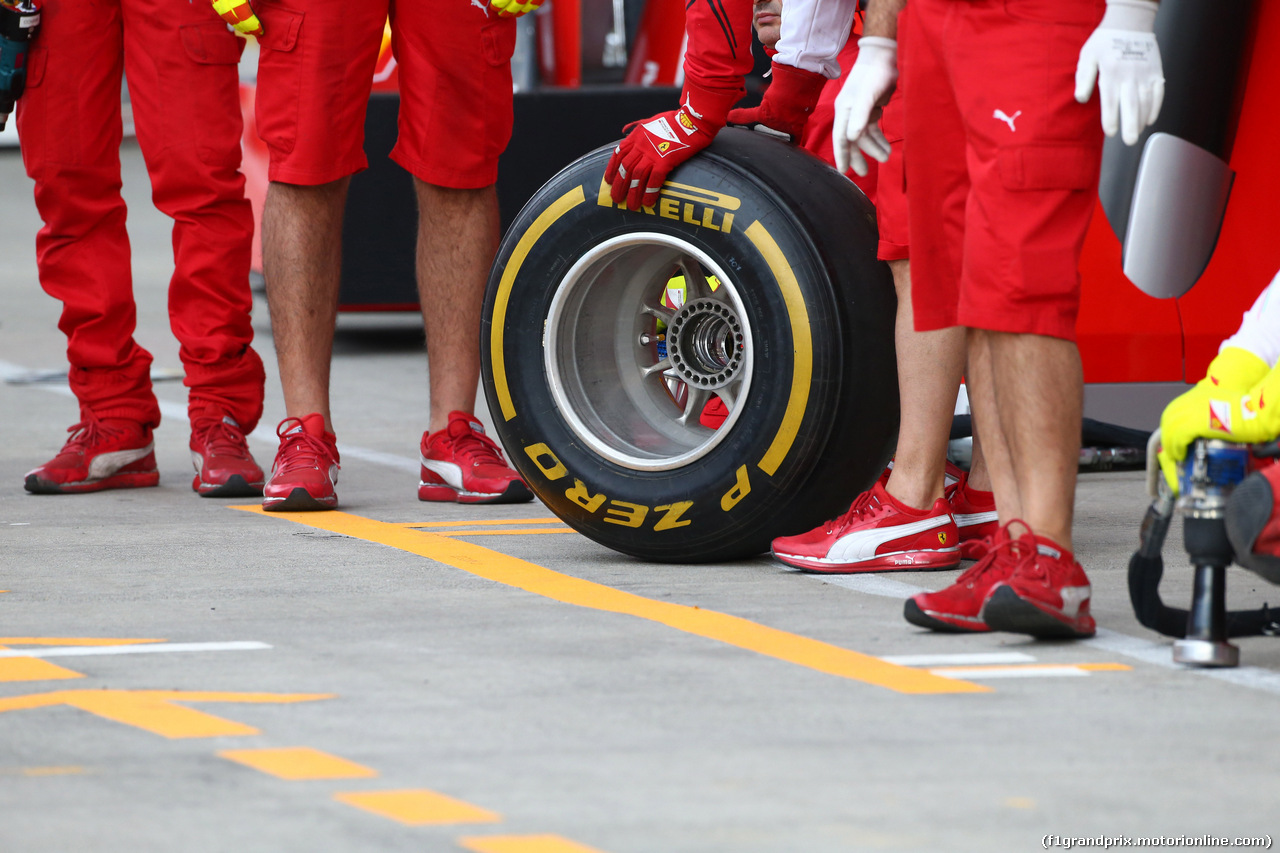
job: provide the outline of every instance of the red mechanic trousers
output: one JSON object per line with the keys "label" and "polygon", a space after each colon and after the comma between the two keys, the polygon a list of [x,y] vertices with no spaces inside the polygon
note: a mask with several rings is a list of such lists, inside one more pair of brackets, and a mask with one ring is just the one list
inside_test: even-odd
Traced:
{"label": "red mechanic trousers", "polygon": [[64,304],[59,326],[67,337],[71,386],[80,403],[81,417],[127,418],[155,427],[161,416],[149,379],[152,356],[134,340],[136,320],[119,152],[122,139],[121,80],[126,73],[136,133],[150,178],[154,205],[174,220],[172,243],[176,268],[169,285],[169,324],[180,343],[191,416],[231,414],[248,433],[261,417],[264,380],[262,361],[252,348],[251,297],[248,281],[253,220],[239,168],[241,127],[237,65],[242,45],[206,3],[151,0],[45,0],[42,29],[30,53],[27,89],[18,106],[17,119],[25,167],[35,182],[35,201],[44,224],[35,241],[41,287]]}

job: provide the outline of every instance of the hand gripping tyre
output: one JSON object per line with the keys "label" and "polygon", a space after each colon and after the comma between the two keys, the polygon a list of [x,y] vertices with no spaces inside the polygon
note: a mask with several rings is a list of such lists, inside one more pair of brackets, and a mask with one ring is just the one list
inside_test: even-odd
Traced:
{"label": "hand gripping tyre", "polygon": [[612,549],[649,560],[687,562],[735,559],[767,551],[773,537],[801,532],[839,514],[881,471],[892,453],[899,422],[893,333],[896,299],[888,267],[876,259],[877,234],[873,207],[853,184],[802,150],[749,130],[722,130],[714,144],[671,174],[655,207],[637,213],[614,206],[602,177],[612,146],[588,154],[560,172],[527,204],[505,236],[487,286],[482,333],[484,386],[499,438],[530,488],[555,514],[584,535]]}

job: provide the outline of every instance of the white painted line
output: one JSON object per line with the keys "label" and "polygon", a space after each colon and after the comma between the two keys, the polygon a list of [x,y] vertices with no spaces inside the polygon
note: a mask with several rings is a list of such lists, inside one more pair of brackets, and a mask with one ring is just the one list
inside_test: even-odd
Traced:
{"label": "white painted line", "polygon": [[953,667],[928,670],[932,674],[944,677],[965,680],[987,679],[1057,677],[1077,677],[1090,675],[1089,671],[1071,666],[1062,666],[1058,667],[1032,667],[1008,669],[989,669],[981,667]]}
{"label": "white painted line", "polygon": [[[356,459],[416,474],[420,473],[420,462],[416,457],[412,458],[339,443],[338,450],[343,459]],[[279,440],[274,427],[261,424],[247,436],[250,440],[273,447],[278,446]],[[185,405],[160,400],[159,407],[163,417],[182,422],[188,417]],[[53,384],[37,384],[22,386],[70,397],[75,397],[68,384]],[[30,373],[28,369],[0,359],[0,379]]]}
{"label": "white painted line", "polygon": [[927,591],[925,589],[873,574],[841,575],[822,575],[805,573],[809,577],[830,584],[846,588],[861,593],[904,600],[918,593]]}
{"label": "white painted line", "polygon": [[1033,655],[1017,652],[999,653],[970,653],[899,655],[880,656],[881,661],[906,666],[938,666],[989,665],[1032,663],[1037,660]]}
{"label": "white painted line", "polygon": [[[1112,652],[1163,668],[1185,672],[1280,695],[1280,673],[1269,669],[1247,666],[1223,669],[1189,667],[1173,662],[1171,641],[1140,638],[1099,627],[1095,637],[1077,643]],[[837,576],[804,573],[809,578],[867,594],[893,598],[906,599],[927,589],[872,574]]]}
{"label": "white painted line", "polygon": [[71,656],[111,655],[126,654],[227,651],[259,650],[273,648],[268,644],[255,641],[232,641],[228,642],[132,644],[113,646],[92,646],[42,647],[27,649],[0,649],[0,658],[41,658]]}
{"label": "white painted line", "polygon": [[1160,667],[1195,674],[1238,685],[1280,694],[1280,673],[1260,667],[1244,666],[1233,668],[1197,668],[1175,663],[1172,658],[1172,641],[1167,639],[1157,640],[1142,639],[1105,629],[1099,628],[1095,637],[1079,642],[1093,647],[1122,654]]}

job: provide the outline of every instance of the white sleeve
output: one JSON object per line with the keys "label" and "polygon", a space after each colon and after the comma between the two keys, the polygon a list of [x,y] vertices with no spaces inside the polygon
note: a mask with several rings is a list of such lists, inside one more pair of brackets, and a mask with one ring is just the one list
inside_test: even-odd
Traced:
{"label": "white sleeve", "polygon": [[839,78],[841,71],[837,58],[849,36],[858,4],[856,0],[786,0],[782,10],[780,37],[774,62],[812,72],[820,73],[830,79]]}
{"label": "white sleeve", "polygon": [[1273,368],[1280,359],[1280,272],[1245,313],[1238,332],[1222,342],[1219,351],[1228,346],[1243,349],[1257,355]]}

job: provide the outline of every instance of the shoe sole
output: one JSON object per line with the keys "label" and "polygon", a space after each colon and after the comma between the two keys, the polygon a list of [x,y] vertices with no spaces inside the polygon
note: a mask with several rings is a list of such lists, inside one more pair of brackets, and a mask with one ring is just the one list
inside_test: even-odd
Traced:
{"label": "shoe sole", "polygon": [[1252,475],[1244,480],[1233,492],[1229,502],[1225,521],[1227,534],[1236,554],[1236,562],[1273,583],[1280,584],[1280,559],[1254,553],[1253,548],[1269,520],[1274,504],[1274,496],[1269,480],[1259,475]]}
{"label": "shoe sole", "polygon": [[907,599],[904,605],[904,618],[911,624],[941,633],[953,633],[960,634],[989,632],[990,628],[986,625],[981,623],[958,625],[945,621],[926,612],[912,599]]}
{"label": "shoe sole", "polygon": [[1062,617],[1054,615],[1032,602],[1022,598],[1010,586],[999,586],[985,602],[981,617],[991,630],[1025,634],[1041,639],[1081,639],[1094,636],[1096,629],[1076,627]]}
{"label": "shoe sole", "polygon": [[263,502],[263,510],[269,512],[319,511],[335,509],[338,504],[336,494],[330,497],[322,498],[317,498],[311,495],[305,488],[297,487],[285,498],[265,498]]}
{"label": "shoe sole", "polygon": [[202,483],[197,476],[193,483],[193,489],[202,497],[250,497],[263,496],[263,482],[250,483],[239,475],[232,475],[226,482],[220,484]]}
{"label": "shoe sole", "polygon": [[449,502],[469,504],[498,504],[530,502],[534,495],[522,481],[512,481],[503,493],[483,493],[458,490],[450,486],[441,484],[427,484],[420,481],[418,495],[419,501],[434,502]]}
{"label": "shoe sole", "polygon": [[69,494],[93,492],[112,489],[153,487],[159,484],[159,471],[133,472],[125,474],[118,474],[95,480],[90,480],[71,483],[60,483],[43,479],[33,473],[25,477],[24,488],[29,492],[35,494]]}
{"label": "shoe sole", "polygon": [[905,553],[875,559],[871,561],[852,563],[823,562],[793,555],[782,554],[776,551],[771,552],[775,559],[791,567],[809,573],[828,574],[883,573],[898,571],[941,571],[958,567],[962,558],[959,550],[942,554],[927,554],[923,552]]}

